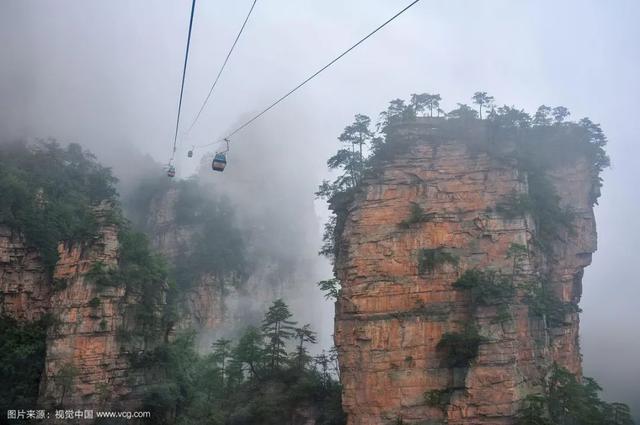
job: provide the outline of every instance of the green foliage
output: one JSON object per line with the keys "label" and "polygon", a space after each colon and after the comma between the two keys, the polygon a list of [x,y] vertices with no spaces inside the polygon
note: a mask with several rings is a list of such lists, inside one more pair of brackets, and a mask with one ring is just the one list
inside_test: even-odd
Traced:
{"label": "green foliage", "polygon": [[433,217],[433,214],[429,214],[425,213],[422,207],[418,203],[412,202],[410,209],[410,214],[408,218],[400,222],[399,226],[403,228],[409,228],[413,224],[428,221]]}
{"label": "green foliage", "polygon": [[324,280],[317,283],[317,285],[325,294],[325,299],[330,299],[337,300],[340,295],[341,289],[340,281],[335,278],[331,278],[333,279]]}
{"label": "green foliage", "polygon": [[136,190],[125,198],[123,200],[124,208],[128,217],[137,229],[148,230],[146,229],[149,212],[154,210],[159,205],[153,204],[163,197],[171,188],[175,187],[174,181],[166,178],[160,178],[155,175],[151,177],[141,179]]}
{"label": "green foliage", "polygon": [[361,181],[365,168],[364,146],[368,145],[372,141],[373,133],[370,129],[370,119],[367,115],[357,114],[355,118],[354,122],[346,127],[338,139],[346,146],[341,149],[326,162],[330,169],[340,169],[343,173],[333,184],[336,190],[343,191],[349,188],[357,186]]}
{"label": "green foliage", "polygon": [[523,402],[517,414],[516,425],[622,425],[634,425],[628,406],[621,403],[608,403],[600,399],[598,394],[602,389],[593,378],[584,377],[580,380],[566,369],[554,364],[549,377],[545,394],[528,396]]}
{"label": "green foliage", "polygon": [[[128,293],[137,295],[142,302],[133,306],[139,327],[128,336],[132,337],[134,333],[148,340],[156,339],[162,331],[162,307],[164,303],[165,290],[169,275],[168,267],[163,257],[153,251],[145,234],[131,230],[127,224],[122,224],[119,233],[119,257],[117,267],[111,268],[100,262],[94,263],[86,275],[87,279],[96,284],[99,288],[113,287],[125,284]],[[90,306],[97,307],[100,302],[99,298],[95,298],[89,302]],[[169,312],[172,306],[167,304],[164,309]]]}
{"label": "green foliage", "polygon": [[316,333],[311,330],[311,324],[305,324],[304,326],[294,329],[295,335],[294,335],[297,342],[297,346],[294,358],[294,363],[301,369],[308,365],[311,359],[306,348],[305,344],[314,344],[317,342]]}
{"label": "green foliage", "polygon": [[58,371],[54,377],[54,381],[59,388],[60,396],[59,405],[64,407],[66,396],[73,391],[75,387],[74,383],[76,378],[80,372],[76,366],[70,362],[64,364]]}
{"label": "green foliage", "polygon": [[453,284],[454,288],[463,290],[467,290],[471,293],[472,304],[486,306],[507,303],[512,299],[515,294],[515,288],[510,279],[501,275],[494,270],[485,270],[471,269],[464,272]]}
{"label": "green foliage", "polygon": [[[577,123],[564,121],[566,108],[559,107],[552,109],[542,105],[533,119],[523,111],[503,106],[489,117],[488,129],[487,150],[499,146],[513,146],[510,156],[515,158],[524,172],[528,174],[530,180],[532,175],[539,180],[543,178],[535,175],[544,175],[548,169],[570,163],[581,157],[586,159],[591,171],[593,185],[591,195],[591,202],[596,203],[601,185],[600,172],[609,165],[610,161],[604,149],[607,141],[599,125],[585,117]],[[529,181],[530,187],[541,182],[537,181]],[[548,192],[543,185],[541,192]],[[555,110],[556,115],[552,120],[551,116]]]}
{"label": "green foliage", "polygon": [[418,273],[421,275],[428,273],[432,273],[437,270],[438,267],[446,263],[456,266],[458,265],[459,259],[456,255],[448,252],[443,248],[437,248],[431,249],[423,248],[418,251]]}
{"label": "green foliage", "polygon": [[257,328],[249,327],[245,331],[240,338],[237,344],[233,350],[233,357],[236,363],[252,377],[258,376],[259,370],[263,369],[265,358],[265,352],[262,345],[263,336]]}
{"label": "green foliage", "polygon": [[513,260],[513,272],[516,273],[519,263],[525,258],[529,257],[529,251],[527,246],[522,244],[516,243],[511,243],[508,249],[506,254],[506,258]]}
{"label": "green foliage", "polygon": [[454,109],[447,114],[448,119],[457,120],[463,123],[468,121],[472,121],[478,118],[478,113],[466,104],[458,103],[458,108]]}
{"label": "green foliage", "polygon": [[213,274],[221,284],[226,280],[230,280],[236,283],[240,282],[248,273],[248,264],[244,240],[239,230],[232,221],[233,213],[224,203],[219,203],[202,221],[200,231],[195,237],[192,250],[177,259],[175,270],[177,284],[183,288],[188,287],[199,277],[205,274]]}
{"label": "green foliage", "polygon": [[[156,180],[142,181],[127,203],[127,211],[136,218],[134,222],[138,228],[151,231],[147,218],[151,208],[165,205],[175,196],[174,212],[176,225],[190,230],[192,234],[188,246],[178,247],[179,254],[175,261],[173,273],[178,289],[187,289],[205,275],[213,275],[224,291],[224,282],[240,283],[249,272],[245,243],[242,233],[235,222],[236,214],[229,200],[224,197],[215,197],[195,179],[168,182],[164,178],[160,184]],[[162,201],[166,198],[167,202]]]}
{"label": "green foliage", "polygon": [[[194,401],[194,397],[198,392],[198,386],[203,383],[197,381],[201,371],[199,361],[200,359],[195,349],[193,332],[178,336],[174,342],[161,345],[151,352],[146,353],[139,359],[133,361],[138,365],[165,375],[161,383],[149,387],[145,392],[144,401],[145,408],[151,411],[154,418],[161,424],[170,424],[175,423],[176,418],[180,418],[188,414],[188,406]],[[208,388],[218,382],[213,382],[204,388]]]}
{"label": "green foliage", "polygon": [[494,100],[493,96],[488,96],[487,92],[475,92],[472,98],[473,102],[479,107],[479,118],[482,119],[482,107],[489,108],[492,104]]}
{"label": "green foliage", "polygon": [[581,382],[572,374],[567,370],[554,364],[549,382],[548,389],[549,394],[548,401],[548,405],[550,416],[556,421],[561,424],[577,423],[586,425],[593,424],[601,424],[604,420],[603,414],[605,410],[605,403],[599,399],[598,394],[601,389],[597,383],[591,378],[584,377]]}
{"label": "green foliage", "polygon": [[453,391],[452,389],[438,389],[434,390],[431,390],[424,393],[424,398],[427,405],[431,407],[436,407],[445,410],[447,406],[450,402]]}
{"label": "green foliage", "polygon": [[91,267],[85,276],[87,280],[96,284],[100,288],[111,286],[115,286],[119,285],[117,272],[114,270],[110,270],[104,263],[100,262],[95,262]]}
{"label": "green foliage", "polygon": [[574,231],[573,222],[575,215],[571,209],[559,207],[559,197],[549,179],[543,174],[539,172],[530,172],[528,176],[529,190],[527,194],[520,194],[512,193],[501,203],[497,205],[497,210],[509,218],[522,217],[526,214],[530,214],[534,220],[536,229],[535,240],[539,246],[547,253],[551,252],[552,243],[560,238],[564,231],[570,234]]}
{"label": "green foliage", "polygon": [[437,349],[441,351],[445,354],[445,362],[447,367],[468,367],[471,361],[477,357],[480,344],[485,340],[479,335],[477,327],[472,324],[466,324],[462,332],[448,332],[444,334],[437,345]]}
{"label": "green foliage", "polygon": [[36,405],[40,380],[44,366],[46,347],[46,333],[51,320],[47,317],[35,322],[27,322],[19,323],[10,317],[0,316],[0,383],[0,411],[5,412],[9,409],[32,409]]}
{"label": "green foliage", "polygon": [[[161,346],[139,360],[150,373],[164,374],[163,382],[147,389],[145,396],[145,409],[149,409],[158,424],[252,424],[278,425],[291,423],[297,412],[310,407],[318,412],[317,425],[339,425],[347,423],[340,402],[341,386],[329,375],[328,368],[331,360],[328,356],[316,366],[308,361],[299,363],[301,350],[306,353],[305,344],[315,342],[314,333],[308,325],[297,329],[297,348],[291,357],[285,355],[279,368],[272,368],[270,363],[272,336],[261,333],[257,328],[248,328],[236,342],[229,340],[219,340],[214,343],[212,352],[200,356],[195,349],[193,334],[180,334],[175,341]],[[287,315],[280,302],[274,302],[279,307],[268,311],[264,322],[282,321]]]}
{"label": "green foliage", "polygon": [[360,182],[365,168],[365,160],[363,152],[363,147],[371,142],[374,133],[369,129],[371,121],[369,117],[361,114],[357,114],[353,124],[347,126],[339,137],[338,140],[345,144],[346,148],[341,149],[326,162],[330,169],[342,169],[344,173],[341,180],[345,185],[353,187],[357,186]]}
{"label": "green foliage", "polygon": [[61,291],[65,289],[68,285],[68,280],[66,279],[53,279],[52,282],[52,290],[55,292]]}
{"label": "green foliage", "polygon": [[612,425],[635,425],[629,406],[623,403],[613,402],[605,406],[605,416],[607,419],[607,424]]}
{"label": "green foliage", "polygon": [[454,288],[469,291],[471,299],[471,304],[474,309],[478,306],[497,306],[497,315],[495,320],[500,323],[507,321],[511,318],[508,310],[508,306],[515,293],[515,288],[512,279],[503,276],[494,270],[485,270],[471,269],[464,272],[453,284]]}
{"label": "green foliage", "polygon": [[101,299],[97,297],[94,297],[89,301],[87,305],[92,308],[96,308],[100,306],[101,304]]}
{"label": "green foliage", "polygon": [[[505,214],[515,217],[530,212],[536,222],[536,242],[549,253],[553,242],[564,233],[572,231],[573,213],[559,206],[557,193],[547,177],[549,169],[575,163],[576,158],[585,158],[590,167],[593,185],[590,195],[592,203],[596,203],[600,193],[602,170],[610,165],[604,148],[607,140],[599,125],[584,117],[578,123],[565,121],[569,114],[566,108],[541,106],[533,118],[523,110],[509,106],[493,107],[493,97],[479,90],[473,96],[474,103],[478,105],[478,112],[465,104],[460,104],[443,118],[439,118],[443,111],[439,108],[440,96],[426,93],[411,95],[411,102],[408,106],[402,99],[394,99],[380,116],[376,132],[368,133],[369,147],[368,152],[359,151],[356,156],[346,148],[330,159],[330,168],[342,168],[344,173],[332,182],[324,181],[316,195],[327,200],[334,215],[325,228],[323,254],[335,259],[340,249],[340,238],[351,202],[365,179],[377,177],[385,165],[399,155],[405,153],[424,138],[412,131],[418,113],[423,113],[428,107],[430,118],[437,110],[438,116],[427,121],[438,131],[430,135],[430,143],[436,147],[443,141],[456,140],[467,144],[473,153],[486,153],[498,159],[515,161],[528,181],[528,194],[510,196],[499,206]],[[408,219],[399,224],[404,227],[419,221],[416,209]],[[349,170],[361,170],[355,179]],[[481,121],[483,109],[491,111]],[[346,165],[357,161],[358,167]]]}
{"label": "green foliage", "polygon": [[296,322],[289,320],[292,316],[287,306],[282,299],[276,299],[265,315],[262,326],[262,331],[268,340],[266,348],[267,354],[271,369],[274,370],[280,367],[287,355],[285,348],[287,340],[294,336]]}
{"label": "green foliage", "polygon": [[429,111],[429,116],[433,118],[433,112],[434,110],[438,111],[440,106],[441,96],[438,94],[421,93],[423,94],[411,94],[411,107],[415,113],[424,112],[427,108]]}
{"label": "green foliage", "polygon": [[324,225],[323,240],[323,244],[319,253],[330,258],[332,263],[337,256],[340,246],[340,236],[344,227],[347,214],[347,209],[355,194],[355,187],[342,191],[336,188],[325,181],[316,195],[328,199],[330,208],[334,213]]}
{"label": "green foliage", "polygon": [[546,397],[539,395],[528,395],[523,401],[521,406],[518,411],[515,422],[515,425],[553,425],[553,422],[548,417],[546,406]]}
{"label": "green foliage", "polygon": [[526,293],[523,301],[529,306],[529,311],[533,316],[546,319],[547,326],[552,327],[557,327],[567,324],[566,317],[569,314],[581,311],[578,306],[572,303],[561,301],[549,288],[549,283],[543,280],[540,281],[529,283],[524,286]]}
{"label": "green foliage", "polygon": [[377,126],[382,132],[388,134],[395,125],[416,120],[416,112],[411,105],[406,105],[404,100],[400,99],[395,99],[390,101],[387,110],[380,113],[380,120]]}
{"label": "green foliage", "polygon": [[115,184],[116,180],[111,174],[110,170],[97,163],[94,156],[75,143],[63,148],[54,141],[50,141],[31,146],[21,143],[3,144],[0,148],[0,223],[22,232],[25,236],[28,244],[37,248],[44,262],[51,272],[58,258],[57,247],[60,241],[84,241],[95,235],[97,228],[96,218],[91,208],[103,201],[112,201],[116,198]]}

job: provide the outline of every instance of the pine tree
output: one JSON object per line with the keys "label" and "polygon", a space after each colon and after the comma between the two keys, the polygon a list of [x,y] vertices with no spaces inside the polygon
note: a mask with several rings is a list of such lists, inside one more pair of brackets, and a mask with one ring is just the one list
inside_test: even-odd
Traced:
{"label": "pine tree", "polygon": [[549,106],[541,105],[537,110],[534,116],[533,123],[536,126],[546,126],[551,125],[552,122],[550,117],[552,110]]}
{"label": "pine tree", "polygon": [[288,320],[292,317],[288,307],[281,298],[274,302],[265,315],[263,322],[262,328],[264,335],[267,340],[267,354],[271,371],[273,371],[280,367],[287,355],[285,348],[286,343],[294,334],[296,322]]}
{"label": "pine tree", "polygon": [[241,368],[246,367],[250,376],[254,377],[258,376],[260,370],[263,366],[265,353],[262,343],[263,337],[260,331],[254,327],[248,327],[240,338],[237,344],[233,350],[232,356],[235,363],[237,363]]}
{"label": "pine tree", "polygon": [[570,114],[569,110],[566,107],[560,106],[553,108],[552,113],[553,119],[554,117],[554,123],[556,124],[560,124],[564,122],[564,121]]}
{"label": "pine tree", "polygon": [[340,150],[334,156],[329,159],[328,164],[330,168],[344,168],[350,178],[352,186],[356,186],[359,182],[364,169],[364,156],[363,149],[365,145],[369,144],[373,137],[373,133],[370,129],[370,119],[367,115],[357,114],[353,123],[346,127],[338,139],[348,146]]}
{"label": "pine tree", "polygon": [[221,385],[223,389],[227,384],[227,367],[229,363],[232,359],[231,354],[232,352],[231,341],[227,339],[222,338],[215,341],[212,345],[212,347],[214,350],[212,354],[213,359],[220,372],[221,380]]}
{"label": "pine tree", "polygon": [[295,337],[298,342],[296,351],[295,356],[296,364],[301,371],[308,363],[310,359],[308,352],[305,346],[305,343],[310,344],[314,344],[317,342],[316,333],[311,330],[311,324],[305,324],[304,326],[299,328],[295,328]]}
{"label": "pine tree", "polygon": [[426,100],[426,105],[429,110],[430,117],[433,117],[433,113],[434,109],[438,112],[438,117],[440,113],[440,111],[444,112],[439,107],[442,99],[440,95],[441,94],[434,94],[432,95],[428,95],[427,99]]}
{"label": "pine tree", "polygon": [[424,112],[429,100],[431,95],[427,93],[423,93],[419,94],[411,94],[411,105],[416,114]]}
{"label": "pine tree", "polygon": [[475,92],[473,96],[472,97],[474,103],[478,105],[479,109],[479,116],[481,120],[482,118],[482,110],[483,106],[488,107],[493,103],[494,99],[492,96],[488,96],[487,92]]}

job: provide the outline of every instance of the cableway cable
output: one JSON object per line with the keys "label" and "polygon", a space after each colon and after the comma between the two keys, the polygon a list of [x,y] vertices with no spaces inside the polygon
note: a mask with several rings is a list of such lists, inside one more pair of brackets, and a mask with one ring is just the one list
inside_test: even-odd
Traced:
{"label": "cableway cable", "polygon": [[317,76],[361,44],[376,33],[394,20],[420,1],[421,0],[414,0],[414,1],[394,15],[386,21],[339,55],[288,92],[282,96],[260,112],[248,120],[224,137],[213,142],[197,146],[199,148],[210,146],[230,138],[255,121],[295,92]]}
{"label": "cableway cable", "polygon": [[175,131],[172,151],[170,163],[171,164],[175,156],[177,140],[178,133],[180,121],[181,109],[182,102],[184,90],[185,79],[188,59],[190,43],[191,36],[193,23],[194,12],[195,8],[196,0],[192,0],[192,2],[187,40],[185,54],[180,94],[177,114]]}
{"label": "cableway cable", "polygon": [[238,41],[247,23],[256,4],[257,0],[254,0],[252,5],[227,55],[207,95],[201,107],[192,123],[187,131],[190,132],[193,128],[200,117],[216,86]]}

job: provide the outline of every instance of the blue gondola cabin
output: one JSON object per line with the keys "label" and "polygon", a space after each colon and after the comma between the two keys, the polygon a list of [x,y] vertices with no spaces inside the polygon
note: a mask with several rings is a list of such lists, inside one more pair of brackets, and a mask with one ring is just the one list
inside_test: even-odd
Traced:
{"label": "blue gondola cabin", "polygon": [[226,155],[223,153],[217,153],[214,158],[212,162],[212,170],[222,172],[225,168],[227,163],[226,159]]}

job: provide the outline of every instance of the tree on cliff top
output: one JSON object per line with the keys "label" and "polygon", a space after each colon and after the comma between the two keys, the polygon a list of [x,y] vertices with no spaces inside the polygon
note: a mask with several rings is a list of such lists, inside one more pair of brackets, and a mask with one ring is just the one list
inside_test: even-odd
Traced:
{"label": "tree on cliff top", "polygon": [[552,114],[554,118],[554,123],[556,124],[560,124],[564,122],[565,120],[570,114],[569,110],[565,107],[561,106],[557,106],[559,107],[555,107],[552,111]]}
{"label": "tree on cliff top", "polygon": [[[451,111],[444,120],[439,121],[435,142],[444,139],[454,139],[467,144],[476,152],[481,151],[490,155],[509,156],[516,160],[519,168],[528,175],[532,196],[547,199],[546,205],[552,203],[557,204],[557,195],[544,180],[545,170],[575,159],[577,155],[584,155],[592,169],[593,181],[591,199],[596,204],[601,185],[600,172],[609,165],[609,159],[604,149],[607,141],[600,127],[586,118],[577,123],[564,121],[569,111],[563,107],[552,108],[542,105],[533,118],[522,109],[505,105],[490,111],[482,121],[478,119],[479,113],[468,105],[459,103],[457,108]],[[427,106],[439,109],[440,95],[412,94],[411,104],[407,105],[403,99],[393,99],[385,111],[380,114],[380,119],[372,136],[367,157],[355,156],[345,148],[329,159],[329,169],[342,168],[345,172],[333,181],[323,181],[315,195],[327,200],[330,208],[335,214],[326,224],[321,253],[335,259],[341,245],[339,238],[344,226],[349,206],[365,176],[373,176],[398,154],[408,151],[420,138],[412,131],[402,131],[401,123],[415,122],[416,112],[422,112]],[[493,98],[485,92],[476,92],[473,97],[480,111],[493,103]],[[541,208],[538,215],[548,215],[549,208]],[[553,225],[552,220],[538,220],[546,224]],[[362,174],[354,175],[352,170],[362,170]],[[555,204],[553,211],[560,212],[559,206]],[[556,218],[563,218],[561,214],[555,214]],[[436,103],[429,104],[429,99]]]}
{"label": "tree on cliff top", "polygon": [[330,169],[342,169],[344,174],[338,178],[334,184],[343,187],[354,187],[358,185],[364,170],[364,156],[363,147],[371,142],[374,133],[369,128],[371,119],[369,117],[361,114],[357,114],[353,123],[347,126],[339,137],[338,140],[345,144],[347,148],[342,148],[326,162]]}
{"label": "tree on cliff top", "polygon": [[411,94],[411,105],[416,113],[420,113],[424,112],[428,102],[428,100],[431,95],[427,93],[415,94]]}
{"label": "tree on cliff top", "polygon": [[111,175],[111,170],[99,164],[91,153],[83,150],[78,144],[70,144],[65,148],[51,140],[33,145],[23,143],[3,144],[0,148],[0,223],[19,231],[25,235],[27,243],[37,249],[47,267],[52,270],[58,258],[57,249],[58,242],[84,240],[94,236],[97,229],[93,208],[103,201],[115,201],[117,194],[115,188],[116,179]]}
{"label": "tree on cliff top", "polygon": [[482,119],[482,108],[491,106],[494,100],[493,96],[489,96],[486,92],[475,92],[472,97],[474,104],[478,105],[479,111],[479,118]]}
{"label": "tree on cliff top", "polygon": [[458,108],[450,111],[447,115],[450,119],[469,120],[473,120],[478,118],[478,112],[476,111],[466,104],[458,103]]}
{"label": "tree on cliff top", "polygon": [[411,102],[410,106],[412,107],[415,114],[423,112],[427,109],[429,110],[429,116],[433,118],[433,111],[439,109],[439,106],[442,99],[440,95],[438,94],[420,93],[422,94],[411,94]]}

